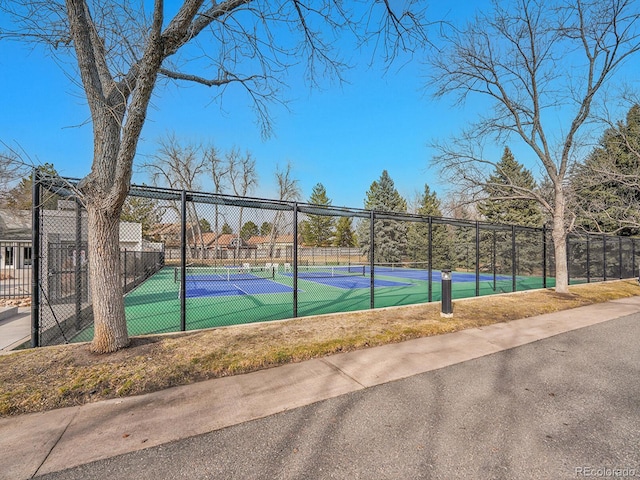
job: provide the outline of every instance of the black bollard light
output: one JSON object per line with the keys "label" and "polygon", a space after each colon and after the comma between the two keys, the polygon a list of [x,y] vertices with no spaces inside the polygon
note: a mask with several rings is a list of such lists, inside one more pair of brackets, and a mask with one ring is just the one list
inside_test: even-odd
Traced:
{"label": "black bollard light", "polygon": [[452,283],[452,279],[451,270],[441,270],[441,286],[442,298],[441,302],[442,306],[441,311],[441,316],[449,318],[453,317],[452,300],[451,295]]}

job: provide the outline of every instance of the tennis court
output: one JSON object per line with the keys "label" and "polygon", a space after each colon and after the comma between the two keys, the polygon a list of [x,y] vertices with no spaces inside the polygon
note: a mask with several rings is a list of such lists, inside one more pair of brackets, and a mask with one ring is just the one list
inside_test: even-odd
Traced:
{"label": "tennis court", "polygon": [[[186,328],[191,330],[293,318],[293,271],[281,268],[261,267],[188,267],[185,272]],[[371,307],[371,279],[369,266],[299,266],[297,283],[298,316],[365,310]],[[125,304],[129,335],[139,335],[180,331],[180,291],[182,284],[179,267],[165,267],[125,296]],[[429,294],[428,271],[418,268],[379,265],[374,267],[374,308],[415,304],[428,302]],[[512,291],[512,276],[484,274],[480,274],[479,293],[485,295]],[[474,296],[476,292],[475,272],[453,272],[452,293],[454,299]],[[516,277],[516,290],[542,288],[542,277]],[[432,271],[431,296],[434,302],[441,300],[441,277],[439,271]],[[89,341],[93,335],[93,329],[89,328],[76,336],[74,341]],[[552,281],[548,280],[548,286],[552,286]]]}

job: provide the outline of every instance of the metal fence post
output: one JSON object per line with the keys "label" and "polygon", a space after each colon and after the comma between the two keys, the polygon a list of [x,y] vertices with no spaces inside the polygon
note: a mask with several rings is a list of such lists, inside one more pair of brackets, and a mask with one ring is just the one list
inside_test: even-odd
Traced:
{"label": "metal fence post", "polygon": [[607,282],[607,266],[606,245],[606,236],[602,234],[603,244],[603,280]]}
{"label": "metal fence post", "polygon": [[586,240],[586,267],[587,283],[590,283],[590,237],[591,236],[587,235]]}
{"label": "metal fence post", "polygon": [[[127,264],[127,260],[128,252],[126,247],[122,253],[121,251],[121,255],[123,255],[123,269],[124,285],[123,289],[126,294],[127,291],[127,269],[128,265]],[[134,265],[135,267],[135,263],[134,261]]]}
{"label": "metal fence post", "polygon": [[496,266],[497,256],[496,252],[497,248],[497,230],[493,229],[492,250],[492,261],[493,283],[493,291],[495,292],[497,288],[497,268]]}
{"label": "metal fence post", "polygon": [[621,279],[623,278],[622,269],[622,237],[620,236],[618,236],[619,250],[619,279]]}
{"label": "metal fence post", "polygon": [[75,321],[76,331],[80,331],[81,327],[82,288],[81,267],[81,255],[82,233],[82,215],[81,204],[78,198],[74,197],[75,202],[76,214],[75,219],[76,223],[75,227],[75,263],[74,267],[75,283]]}
{"label": "metal fence post", "polygon": [[32,183],[32,268],[31,291],[31,347],[35,348],[40,346],[39,338],[40,322],[40,278],[41,274],[40,269],[40,251],[41,247],[40,230],[40,207],[41,187],[39,171],[36,167],[32,173],[33,182]]}
{"label": "metal fence post", "polygon": [[636,270],[635,263],[636,265],[635,243],[635,239],[631,239],[632,251],[632,267],[631,271],[633,277],[634,276],[636,275]]}
{"label": "metal fence post", "polygon": [[512,291],[515,292],[517,288],[516,279],[517,268],[516,261],[516,246],[515,229],[515,225],[511,225],[512,243]]}
{"label": "metal fence post", "polygon": [[293,202],[293,242],[294,246],[292,254],[293,272],[293,316],[295,319],[298,315],[298,206],[297,202]]}
{"label": "metal fence post", "polygon": [[479,266],[480,260],[480,230],[479,223],[477,220],[475,223],[475,249],[476,247],[475,256],[475,296],[480,296],[480,264]]}
{"label": "metal fence post", "polygon": [[375,284],[374,270],[375,240],[375,229],[374,225],[375,215],[373,210],[371,210],[370,215],[370,308],[373,309],[375,308],[374,286]]}
{"label": "metal fence post", "polygon": [[566,254],[567,276],[567,282],[569,286],[570,284],[570,277],[571,279],[570,270],[571,263],[570,260],[570,251],[571,247],[570,242],[570,236],[567,234],[565,242],[566,246],[565,245],[566,250]]}
{"label": "metal fence post", "polygon": [[432,249],[433,237],[432,226],[433,224],[431,215],[428,218],[428,280],[428,302],[432,302],[432,263],[433,247]]}
{"label": "metal fence post", "polygon": [[543,240],[542,244],[543,248],[542,256],[543,284],[543,288],[547,288],[547,236],[546,227],[547,226],[543,225],[542,230]]}
{"label": "metal fence post", "polygon": [[182,190],[181,195],[181,269],[180,274],[181,278],[180,301],[180,327],[181,331],[186,331],[186,243],[186,224],[187,214],[186,203],[187,199],[186,190]]}

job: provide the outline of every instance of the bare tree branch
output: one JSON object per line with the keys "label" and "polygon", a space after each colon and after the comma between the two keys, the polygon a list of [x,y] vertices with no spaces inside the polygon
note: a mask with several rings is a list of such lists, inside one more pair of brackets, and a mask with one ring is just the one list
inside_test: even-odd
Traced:
{"label": "bare tree branch", "polygon": [[[505,142],[514,137],[528,145],[544,172],[553,193],[549,198],[537,192],[523,192],[514,187],[512,192],[515,198],[523,196],[536,199],[551,216],[556,258],[556,290],[567,291],[568,281],[566,266],[566,235],[573,226],[576,217],[566,207],[570,195],[567,175],[580,148],[579,135],[592,117],[591,111],[597,96],[621,65],[640,50],[640,16],[632,0],[587,0],[569,3],[546,0],[519,0],[503,4],[494,1],[492,11],[479,14],[472,22],[460,29],[451,28],[443,33],[444,48],[431,56],[431,81],[437,97],[451,96],[460,104],[473,97],[485,97],[493,108],[463,134],[463,138],[451,146],[436,144],[437,153],[434,159],[450,181],[456,181],[475,195],[486,185],[488,161],[476,151],[489,139]],[[569,117],[566,130],[559,136],[556,132],[553,118],[560,110]],[[570,75],[559,74],[569,71]]]}

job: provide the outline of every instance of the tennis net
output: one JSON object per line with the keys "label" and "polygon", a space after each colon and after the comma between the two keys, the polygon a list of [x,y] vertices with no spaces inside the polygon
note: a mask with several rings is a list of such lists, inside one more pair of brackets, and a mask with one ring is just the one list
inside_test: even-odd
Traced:
{"label": "tennis net", "polygon": [[375,263],[375,269],[381,273],[386,272],[420,272],[424,271],[425,272],[429,270],[429,262],[423,261],[417,261],[413,262],[404,262],[382,263]]}
{"label": "tennis net", "polygon": [[[366,273],[366,267],[363,265],[299,265],[297,269],[297,274],[298,278],[326,278],[352,276],[364,276]],[[288,272],[293,273],[291,268]]]}
{"label": "tennis net", "polygon": [[[275,270],[273,266],[252,266],[250,267],[246,266],[240,267],[236,266],[228,267],[186,266],[186,281],[191,282],[239,281],[242,280],[252,280],[273,279],[275,274]],[[174,271],[174,281],[179,284],[181,280],[181,267],[176,267]]]}

